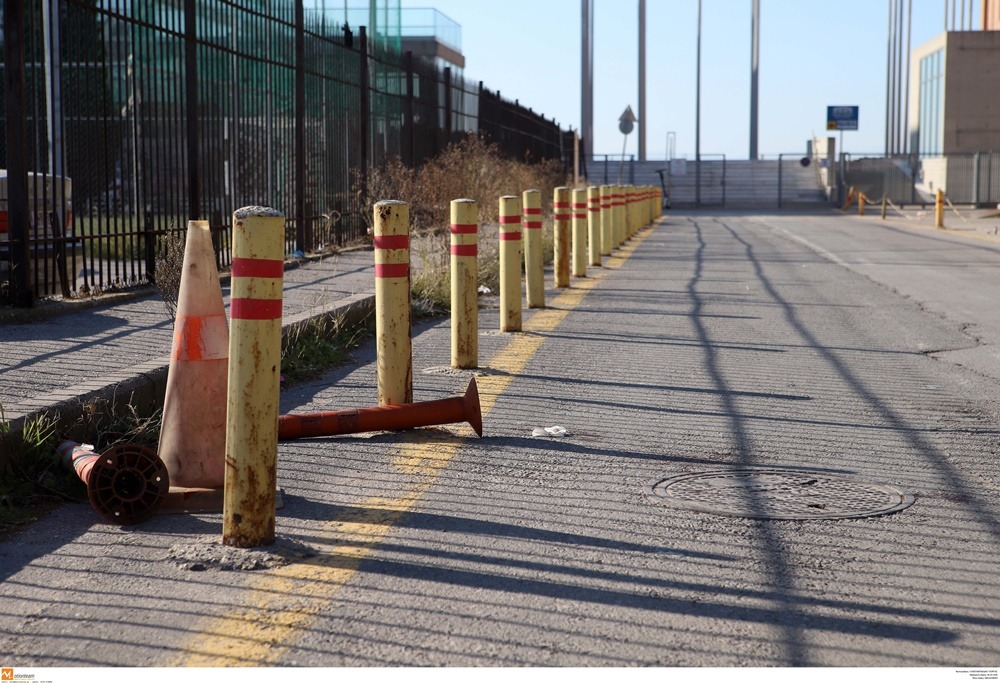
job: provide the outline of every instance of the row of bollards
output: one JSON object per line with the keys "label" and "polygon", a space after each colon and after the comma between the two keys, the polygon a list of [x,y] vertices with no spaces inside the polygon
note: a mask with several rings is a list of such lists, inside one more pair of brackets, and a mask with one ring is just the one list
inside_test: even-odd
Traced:
{"label": "row of bollards", "polygon": [[[277,489],[277,440],[385,429],[392,430],[467,421],[480,436],[483,432],[475,381],[464,396],[414,404],[411,331],[409,206],[402,201],[380,201],[374,207],[377,379],[378,407],[294,416],[279,416],[285,217],[268,207],[247,207],[233,213],[230,325],[227,329],[210,232],[204,220],[189,223],[158,454],[127,448],[96,455],[71,442],[59,449],[88,486],[95,508],[109,521],[134,524],[157,511],[170,484],[187,490],[222,487],[224,545],[254,547],[274,542]],[[608,186],[583,189],[555,188],[552,204],[555,286],[569,287],[571,277],[580,277],[659,214],[660,198],[657,188]],[[542,196],[537,190],[528,190],[520,197],[506,196],[499,199],[500,329],[511,333],[522,329],[522,293],[531,309],[545,306]],[[451,202],[452,367],[478,368],[478,207],[473,200],[461,199]]]}
{"label": "row of bollards", "polygon": [[[553,247],[553,280],[556,288],[569,288],[571,277],[586,278],[587,266],[600,266],[602,261],[660,213],[661,193],[657,188],[609,185],[584,189],[554,188],[552,201]],[[380,405],[408,404],[412,401],[412,349],[410,335],[407,204],[396,201],[381,201],[374,205],[374,239],[376,267],[376,346]],[[522,295],[528,309],[545,307],[542,198],[539,190],[529,189],[519,197],[511,195],[499,197],[499,329],[503,332],[517,332],[522,330]],[[471,198],[451,201],[451,366],[455,368],[478,368],[478,206]]]}

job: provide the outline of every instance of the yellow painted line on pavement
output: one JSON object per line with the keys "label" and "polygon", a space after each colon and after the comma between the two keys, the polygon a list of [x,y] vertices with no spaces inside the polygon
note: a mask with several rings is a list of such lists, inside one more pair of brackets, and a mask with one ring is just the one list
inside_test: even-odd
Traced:
{"label": "yellow painted line on pavement", "polygon": [[[403,494],[392,498],[370,498],[359,501],[350,511],[324,523],[310,540],[319,552],[317,556],[292,560],[290,564],[253,576],[247,583],[248,596],[245,605],[207,621],[189,640],[172,666],[196,667],[273,665],[334,598],[336,594],[356,573],[362,561],[380,544],[396,523],[416,505],[461,447],[470,443],[464,436],[473,434],[471,428],[463,427],[457,436],[443,437],[441,433],[423,434],[419,431],[408,433],[393,462],[399,471],[413,478]],[[482,416],[487,417],[497,401],[542,345],[546,338],[604,277],[607,271],[620,268],[652,230],[648,228],[634,236],[617,254],[606,260],[606,270],[585,279],[576,280],[570,289],[561,291],[545,309],[538,310],[527,320],[523,333],[517,333],[488,365],[499,374],[478,377]]]}

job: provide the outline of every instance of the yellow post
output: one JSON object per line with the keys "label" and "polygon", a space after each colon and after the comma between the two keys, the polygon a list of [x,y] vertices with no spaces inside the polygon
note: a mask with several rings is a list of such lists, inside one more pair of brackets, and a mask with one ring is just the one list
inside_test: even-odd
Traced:
{"label": "yellow post", "polygon": [[944,194],[943,190],[939,188],[936,193],[935,206],[935,228],[944,228]]}
{"label": "yellow post", "polygon": [[405,202],[387,200],[377,202],[374,206],[375,289],[377,380],[379,405],[397,405],[413,402],[409,245],[409,207]]}
{"label": "yellow post", "polygon": [[587,190],[588,212],[588,242],[589,264],[592,266],[601,266],[601,208],[600,187],[590,186]]}
{"label": "yellow post", "polygon": [[519,198],[515,196],[504,196],[499,199],[500,304],[500,330],[504,332],[522,331],[521,279],[521,250],[522,246],[521,207]]}
{"label": "yellow post", "polygon": [[866,195],[862,192],[859,192],[858,197],[858,216],[865,216],[865,207],[867,199]]}
{"label": "yellow post", "polygon": [[608,185],[602,185],[600,188],[600,208],[601,244],[600,255],[606,256],[611,254],[613,247],[613,233],[614,225],[613,220],[612,187]]}
{"label": "yellow post", "polygon": [[887,213],[887,195],[883,194],[881,205],[881,219],[886,221]]}
{"label": "yellow post", "polygon": [[478,368],[478,309],[477,290],[478,268],[478,210],[476,202],[470,199],[456,199],[450,203],[451,259],[451,367],[456,368]]}
{"label": "yellow post", "polygon": [[572,272],[574,277],[586,277],[588,208],[587,189],[573,189],[572,196]]}
{"label": "yellow post", "polygon": [[627,224],[627,238],[629,239],[635,234],[638,222],[638,218],[636,210],[637,206],[636,201],[636,193],[637,187],[630,185],[627,188],[627,213],[628,217]]}
{"label": "yellow post", "polygon": [[227,409],[223,506],[223,544],[238,547],[258,547],[274,542],[281,350],[282,296],[285,220],[281,213],[271,208],[253,206],[237,210],[233,215],[229,359],[227,386]]}
{"label": "yellow post", "polygon": [[542,215],[541,194],[539,190],[531,189],[523,192],[524,261],[526,300],[527,308],[540,308],[545,306],[544,278],[544,258],[542,242]]}
{"label": "yellow post", "polygon": [[557,288],[570,287],[570,223],[571,219],[570,192],[569,188],[561,186],[553,189],[553,220],[554,242],[554,283]]}
{"label": "yellow post", "polygon": [[613,209],[612,213],[613,227],[613,248],[618,248],[623,244],[624,240],[625,223],[624,200],[624,190],[623,186],[615,185],[612,191],[612,203]]}

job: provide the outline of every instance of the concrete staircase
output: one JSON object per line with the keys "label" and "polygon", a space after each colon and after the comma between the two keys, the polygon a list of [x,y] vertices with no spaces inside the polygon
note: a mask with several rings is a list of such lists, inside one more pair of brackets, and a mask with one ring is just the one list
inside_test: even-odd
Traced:
{"label": "concrete staircase", "polygon": [[[700,206],[707,207],[748,208],[804,208],[824,206],[828,204],[814,165],[803,167],[798,157],[789,159],[753,161],[743,160],[701,160],[701,177]],[[695,163],[688,159],[685,175],[673,175],[669,180],[671,204],[677,208],[696,206]],[[660,186],[660,177],[656,170],[667,169],[666,161],[634,162],[634,184]]]}

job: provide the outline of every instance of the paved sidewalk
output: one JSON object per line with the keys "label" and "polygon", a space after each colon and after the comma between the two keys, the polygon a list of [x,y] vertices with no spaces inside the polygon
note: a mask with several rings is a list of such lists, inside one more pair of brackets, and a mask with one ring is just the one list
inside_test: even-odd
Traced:
{"label": "paved sidewalk", "polygon": [[[285,494],[276,529],[285,561],[260,571],[225,571],[189,560],[219,538],[221,515],[159,516],[135,528],[104,525],[86,505],[65,506],[0,548],[0,657],[11,666],[740,666],[995,667],[1000,658],[1000,484],[996,476],[1000,382],[931,357],[925,351],[970,345],[959,326],[928,313],[916,302],[832,261],[786,234],[802,230],[793,219],[706,213],[675,214],[586,280],[547,295],[548,308],[526,312],[523,334],[498,334],[496,309],[480,311],[480,385],[485,437],[464,426],[302,440],[279,445],[278,478]],[[283,412],[370,406],[377,400],[374,344],[352,353],[353,362],[282,392]],[[415,400],[439,398],[462,391],[471,373],[447,369],[450,323],[440,319],[413,327]],[[707,506],[792,502],[819,511],[810,519],[758,519],[673,505],[654,493],[656,481],[707,475],[701,492]],[[856,509],[882,499],[847,485],[823,496],[817,490],[839,475],[898,487],[916,500],[894,515],[852,518],[823,517],[822,508]],[[738,486],[727,474],[781,468],[802,475],[785,486]],[[566,426],[563,438],[532,437],[534,427]],[[818,231],[844,220],[823,214]]]}
{"label": "paved sidewalk", "polygon": [[[59,411],[64,415],[85,400],[127,399],[132,391],[155,393],[162,390],[171,351],[172,322],[161,296],[152,293],[116,305],[88,307],[35,321],[0,325],[0,403],[8,420],[16,420],[38,412]],[[356,249],[288,269],[285,273],[283,307],[285,325],[371,298],[374,287],[374,259],[371,251]],[[223,292],[228,310],[228,285],[224,285]]]}

